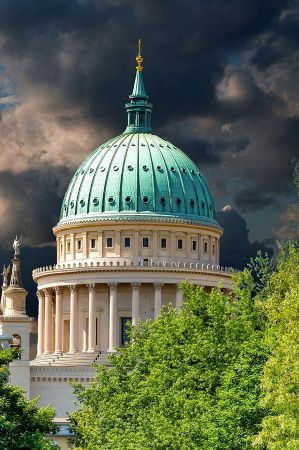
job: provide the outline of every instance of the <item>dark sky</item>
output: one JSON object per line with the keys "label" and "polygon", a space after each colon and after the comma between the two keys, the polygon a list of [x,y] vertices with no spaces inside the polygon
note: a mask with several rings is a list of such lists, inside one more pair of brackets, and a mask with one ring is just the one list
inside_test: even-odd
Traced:
{"label": "dark sky", "polygon": [[[52,226],[57,223],[62,197],[74,171],[91,150],[112,136],[123,132],[126,122],[124,105],[133,85],[137,38],[143,39],[144,72],[145,84],[154,106],[153,119],[154,131],[180,147],[195,160],[205,175],[215,198],[219,220],[226,230],[221,261],[240,268],[256,250],[274,247],[276,240],[295,238],[296,226],[294,207],[296,196],[292,181],[292,161],[299,156],[299,69],[299,1],[259,0],[162,0],[140,1],[106,0],[0,0],[0,218],[0,262],[8,262],[11,243],[15,234],[24,234],[24,262],[25,280],[29,280],[32,267],[54,262]],[[223,209],[229,203],[232,207]]]}

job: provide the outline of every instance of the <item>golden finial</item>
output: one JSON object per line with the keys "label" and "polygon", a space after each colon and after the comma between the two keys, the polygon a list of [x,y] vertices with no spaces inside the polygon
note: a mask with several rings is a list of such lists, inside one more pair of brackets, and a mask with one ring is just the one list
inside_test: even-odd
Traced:
{"label": "golden finial", "polygon": [[136,68],[138,72],[141,72],[143,69],[142,65],[141,65],[143,61],[143,59],[141,55],[141,39],[138,39],[138,54],[136,58],[137,64]]}

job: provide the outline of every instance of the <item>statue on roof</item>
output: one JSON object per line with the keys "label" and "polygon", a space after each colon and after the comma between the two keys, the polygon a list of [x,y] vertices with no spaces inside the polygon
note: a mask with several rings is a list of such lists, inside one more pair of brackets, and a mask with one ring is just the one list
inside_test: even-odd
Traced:
{"label": "statue on roof", "polygon": [[10,271],[10,265],[7,266],[7,268],[4,264],[3,266],[3,270],[2,274],[3,278],[3,287],[7,287],[8,275]]}
{"label": "statue on roof", "polygon": [[18,257],[20,254],[20,247],[22,243],[22,237],[21,235],[20,240],[17,235],[13,243],[14,255],[16,257]]}

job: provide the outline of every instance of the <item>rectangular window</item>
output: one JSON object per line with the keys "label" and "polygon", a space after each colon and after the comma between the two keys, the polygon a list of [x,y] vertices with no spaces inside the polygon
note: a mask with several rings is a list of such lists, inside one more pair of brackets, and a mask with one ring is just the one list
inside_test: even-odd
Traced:
{"label": "rectangular window", "polygon": [[60,248],[60,252],[62,255],[63,251],[63,245],[61,242]]}
{"label": "rectangular window", "polygon": [[167,239],[165,238],[161,238],[161,248],[166,248],[167,246]]}
{"label": "rectangular window", "polygon": [[127,248],[131,247],[131,238],[129,237],[125,237],[124,240],[124,247]]}
{"label": "rectangular window", "polygon": [[183,240],[182,239],[178,239],[177,244],[177,248],[181,250],[182,248],[183,250]]}
{"label": "rectangular window", "polygon": [[77,240],[77,250],[80,251],[82,250],[82,240]]}
{"label": "rectangular window", "polygon": [[204,252],[207,253],[208,251],[208,245],[206,241],[204,244]]}
{"label": "rectangular window", "polygon": [[71,244],[68,240],[67,245],[67,252],[70,253],[71,245]]}
{"label": "rectangular window", "polygon": [[192,250],[195,251],[197,250],[197,241],[193,240],[192,243]]}
{"label": "rectangular window", "polygon": [[142,242],[142,244],[144,248],[148,248],[149,246],[149,238],[147,237],[143,237]]}
{"label": "rectangular window", "polygon": [[112,237],[108,237],[106,240],[106,247],[108,248],[112,248],[113,246],[113,239]]}
{"label": "rectangular window", "polygon": [[91,249],[95,249],[96,247],[96,239],[94,238],[93,237],[90,241],[90,247]]}
{"label": "rectangular window", "polygon": [[213,243],[212,250],[213,254],[215,254],[215,245]]}

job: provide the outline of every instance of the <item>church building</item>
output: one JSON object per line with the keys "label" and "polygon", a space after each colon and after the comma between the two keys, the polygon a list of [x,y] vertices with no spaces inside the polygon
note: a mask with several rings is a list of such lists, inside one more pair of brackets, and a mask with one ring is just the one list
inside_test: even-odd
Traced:
{"label": "church building", "polygon": [[24,388],[29,398],[40,396],[40,406],[51,404],[56,410],[57,422],[66,426],[67,416],[75,407],[71,382],[89,383],[95,375],[94,363],[108,364],[107,355],[126,343],[128,322],[136,326],[139,320],[155,319],[163,306],[171,304],[179,309],[184,300],[179,285],[185,279],[209,289],[221,282],[224,289],[231,289],[231,271],[219,266],[220,239],[223,232],[216,219],[213,199],[206,182],[197,165],[178,147],[154,134],[151,127],[152,105],[146,92],[143,77],[142,57],[139,44],[136,73],[133,90],[125,107],[127,114],[127,124],[124,132],[99,146],[83,162],[74,175],[64,196],[59,221],[53,230],[57,245],[57,262],[52,266],[38,268],[33,271],[33,278],[37,285],[38,311],[38,338],[36,359],[29,361],[29,335],[31,320],[26,314],[26,291],[22,285],[20,265],[21,259],[18,240],[15,241],[11,278],[4,270],[1,303],[0,334],[13,336],[24,350],[21,359],[11,364],[11,382]]}

